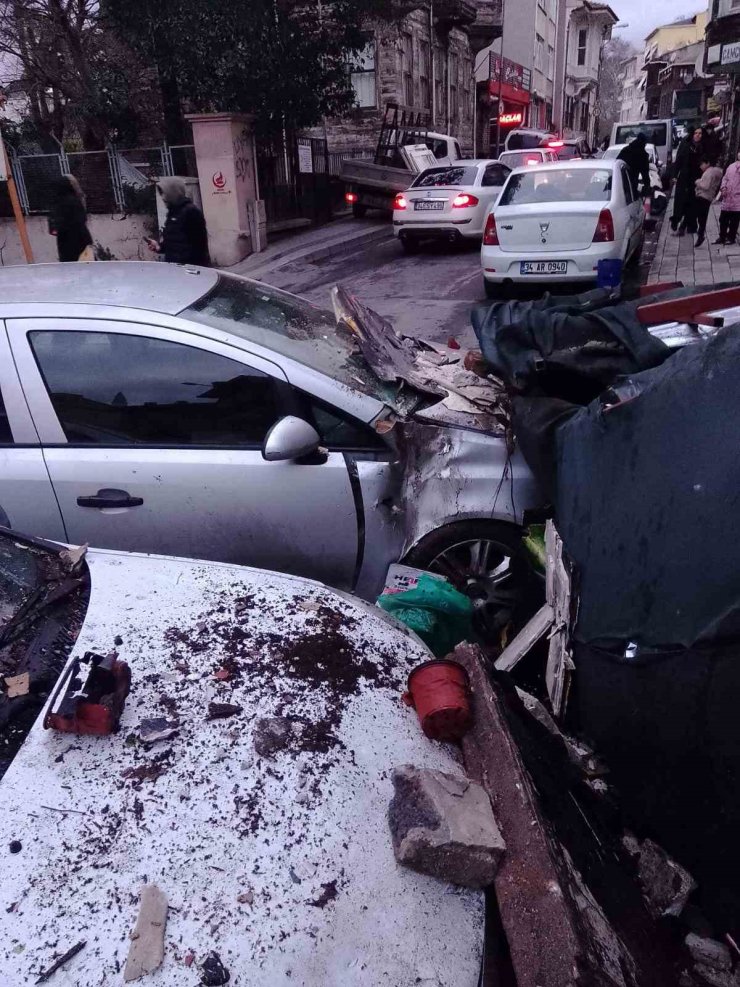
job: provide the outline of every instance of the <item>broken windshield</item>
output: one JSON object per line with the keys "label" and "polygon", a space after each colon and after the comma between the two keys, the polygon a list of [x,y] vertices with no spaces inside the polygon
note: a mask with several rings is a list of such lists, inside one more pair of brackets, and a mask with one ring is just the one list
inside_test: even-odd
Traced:
{"label": "broken windshield", "polygon": [[314,306],[308,302],[273,288],[220,273],[217,286],[181,313],[185,317],[258,344],[318,371],[351,388],[392,406],[397,406],[397,388],[380,380],[364,358],[351,332],[342,325],[338,325],[333,315]]}

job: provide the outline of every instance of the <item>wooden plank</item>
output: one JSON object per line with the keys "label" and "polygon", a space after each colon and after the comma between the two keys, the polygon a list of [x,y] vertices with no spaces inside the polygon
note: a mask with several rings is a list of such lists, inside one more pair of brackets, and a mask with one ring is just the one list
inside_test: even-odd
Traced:
{"label": "wooden plank", "polygon": [[545,603],[503,651],[494,664],[498,671],[510,672],[548,630],[553,622],[554,612],[549,603]]}
{"label": "wooden plank", "polygon": [[553,612],[553,623],[545,678],[553,713],[557,717],[562,717],[566,707],[572,673],[574,666],[570,650],[571,620],[571,579],[570,572],[563,558],[563,544],[552,521],[547,521],[545,537],[547,575],[546,582],[547,601]]}

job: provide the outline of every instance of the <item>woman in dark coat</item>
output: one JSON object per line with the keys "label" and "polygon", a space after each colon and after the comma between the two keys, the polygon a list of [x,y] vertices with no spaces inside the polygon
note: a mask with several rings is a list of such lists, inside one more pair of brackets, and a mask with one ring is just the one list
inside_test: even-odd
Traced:
{"label": "woman in dark coat", "polygon": [[86,206],[84,196],[75,178],[64,174],[54,184],[52,191],[52,201],[49,218],[49,232],[56,237],[59,262],[73,262],[94,259],[91,250],[93,241],[87,226]]}
{"label": "woman in dark coat", "polygon": [[200,209],[188,198],[185,185],[182,179],[177,177],[166,177],[159,180],[156,186],[167,207],[167,215],[160,240],[148,239],[149,249],[163,255],[165,262],[173,263],[206,266],[210,265],[207,228],[204,217]]}
{"label": "woman in dark coat", "polygon": [[672,229],[680,236],[686,231],[693,235],[696,231],[697,225],[695,206],[695,183],[701,176],[701,163],[706,155],[704,133],[701,128],[696,128],[693,133],[682,141],[677,151],[675,165],[676,181],[673,213],[670,220]]}

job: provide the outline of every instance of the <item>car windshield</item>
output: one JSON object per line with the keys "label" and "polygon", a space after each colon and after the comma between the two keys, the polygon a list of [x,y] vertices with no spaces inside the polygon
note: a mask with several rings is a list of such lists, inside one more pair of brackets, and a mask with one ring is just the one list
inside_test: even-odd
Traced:
{"label": "car windshield", "polygon": [[230,333],[250,342],[256,343],[330,377],[355,390],[397,407],[393,399],[397,389],[381,381],[366,362],[349,330],[338,324],[332,314],[318,308],[303,300],[262,284],[220,273],[215,287],[180,314],[202,324]]}
{"label": "car windshield", "polygon": [[411,188],[428,187],[470,186],[475,184],[478,168],[453,166],[454,167],[442,167],[426,169],[415,180],[412,184]]}
{"label": "car windshield", "polygon": [[603,168],[559,168],[550,165],[547,169],[539,169],[512,175],[502,193],[498,206],[532,204],[547,202],[609,201],[611,197],[612,181],[612,172]]}
{"label": "car windshield", "polygon": [[543,134],[539,133],[532,133],[518,132],[511,135],[508,141],[508,149],[512,150],[516,150],[532,148],[536,148],[541,142]]}
{"label": "car windshield", "polygon": [[632,140],[639,134],[644,134],[648,142],[658,146],[665,146],[667,143],[667,125],[664,123],[654,123],[647,121],[643,123],[628,124],[621,126],[617,126],[614,144],[623,144],[628,143]]}
{"label": "car windshield", "polygon": [[4,532],[0,532],[0,633],[4,624],[14,615],[25,600],[39,585],[43,578],[40,569],[41,554],[23,545]]}

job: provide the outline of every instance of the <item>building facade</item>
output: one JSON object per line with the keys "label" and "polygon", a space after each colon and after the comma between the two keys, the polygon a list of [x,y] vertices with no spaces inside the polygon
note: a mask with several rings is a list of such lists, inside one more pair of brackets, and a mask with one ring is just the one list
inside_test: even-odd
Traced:
{"label": "building facade", "polygon": [[642,71],[643,58],[641,54],[637,53],[622,61],[620,67],[620,79],[622,87],[622,95],[619,118],[620,122],[629,122],[644,119],[645,113],[644,90],[644,77]]}
{"label": "building facade", "polygon": [[661,72],[668,67],[667,54],[697,42],[703,42],[709,14],[705,11],[669,24],[657,27],[646,37],[643,62],[645,105],[645,118],[654,119],[661,117],[661,107],[662,91]]}
{"label": "building facade", "polygon": [[459,140],[463,153],[472,154],[476,124],[476,96],[474,72],[476,58],[501,32],[501,0],[432,0],[426,3],[415,3],[410,0],[402,5],[408,12],[398,20],[368,25],[368,44],[363,53],[350,59],[348,64],[357,104],[356,109],[344,118],[326,121],[325,126],[312,131],[317,136],[326,136],[330,152],[374,151],[385,106],[391,101],[419,115],[429,129],[451,134]]}
{"label": "building facade", "polygon": [[740,147],[740,4],[735,0],[713,0],[706,29],[706,48],[705,65],[713,80],[713,89],[710,99],[711,111],[720,116],[726,128],[728,157],[733,160]]}

